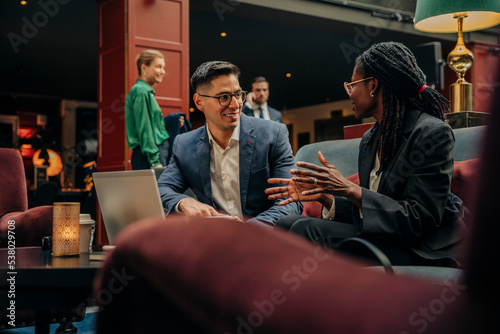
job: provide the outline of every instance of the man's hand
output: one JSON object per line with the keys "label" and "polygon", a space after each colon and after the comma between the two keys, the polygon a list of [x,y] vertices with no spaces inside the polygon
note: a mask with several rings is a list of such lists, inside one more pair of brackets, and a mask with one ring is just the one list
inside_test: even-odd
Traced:
{"label": "man's hand", "polygon": [[246,102],[247,102],[251,105],[253,106],[254,102],[255,94],[253,92],[249,92],[246,97]]}
{"label": "man's hand", "polygon": [[[217,211],[211,206],[202,203],[192,198],[183,198],[179,203],[178,209],[187,216],[200,217],[223,217],[221,216],[227,217],[228,215],[224,213],[221,213]],[[234,215],[233,220],[242,222],[243,221]]]}

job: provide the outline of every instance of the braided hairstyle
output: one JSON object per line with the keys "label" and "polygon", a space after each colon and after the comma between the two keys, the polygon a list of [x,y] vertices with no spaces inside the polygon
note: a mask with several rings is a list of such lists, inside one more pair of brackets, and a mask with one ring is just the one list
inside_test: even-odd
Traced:
{"label": "braided hairstyle", "polygon": [[419,92],[426,82],[426,77],[418,66],[415,58],[411,51],[401,43],[393,42],[376,43],[357,57],[354,69],[365,77],[375,77],[383,87],[383,113],[380,126],[380,167],[377,174],[381,172],[395,153],[402,129],[402,124],[408,109],[415,108],[443,120],[445,111],[449,110],[447,105],[448,101],[439,93],[428,86],[423,91]]}

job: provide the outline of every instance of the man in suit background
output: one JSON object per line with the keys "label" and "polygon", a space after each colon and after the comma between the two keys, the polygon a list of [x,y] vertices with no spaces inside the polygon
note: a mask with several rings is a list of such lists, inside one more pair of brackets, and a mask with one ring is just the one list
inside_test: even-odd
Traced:
{"label": "man in suit background", "polygon": [[[204,113],[206,118],[205,126],[177,136],[173,145],[172,157],[165,171],[158,180],[159,189],[163,204],[168,214],[172,212],[182,213],[188,216],[201,216],[206,217],[230,215],[233,219],[272,227],[278,219],[288,214],[301,214],[303,204],[295,203],[285,206],[279,206],[280,199],[270,201],[265,193],[268,178],[290,178],[290,170],[297,167],[288,138],[288,131],[285,125],[277,122],[269,122],[259,118],[248,117],[240,112],[246,96],[239,84],[239,68],[229,62],[213,61],[201,64],[190,79],[194,93],[193,99],[198,109]],[[195,193],[196,199],[183,194],[189,187]]]}
{"label": "man in suit background", "polygon": [[282,122],[282,116],[281,112],[271,107],[267,103],[269,96],[269,83],[263,76],[259,76],[254,78],[252,82],[252,93],[249,94],[249,98],[245,103],[243,107],[242,112],[248,116],[281,122]]}

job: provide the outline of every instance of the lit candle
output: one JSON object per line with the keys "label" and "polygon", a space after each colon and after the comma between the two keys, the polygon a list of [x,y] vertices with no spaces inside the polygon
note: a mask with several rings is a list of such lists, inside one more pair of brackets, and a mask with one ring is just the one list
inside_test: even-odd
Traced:
{"label": "lit candle", "polygon": [[66,202],[56,202],[53,206],[53,233],[52,256],[64,256],[79,255],[79,223],[80,203]]}

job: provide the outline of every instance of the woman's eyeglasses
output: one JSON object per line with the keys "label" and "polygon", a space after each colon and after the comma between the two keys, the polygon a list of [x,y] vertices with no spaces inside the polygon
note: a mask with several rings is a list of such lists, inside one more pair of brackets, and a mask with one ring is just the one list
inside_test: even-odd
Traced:
{"label": "woman's eyeglasses", "polygon": [[241,104],[245,101],[247,92],[245,91],[240,91],[240,92],[232,94],[225,94],[217,96],[211,96],[199,94],[200,96],[218,99],[219,103],[222,107],[226,107],[230,105],[233,97],[235,97],[237,102]]}
{"label": "woman's eyeglasses", "polygon": [[352,82],[348,83],[346,82],[344,82],[344,87],[348,95],[351,96],[352,90],[355,84],[366,80],[373,79],[373,77],[370,77],[366,78]]}

